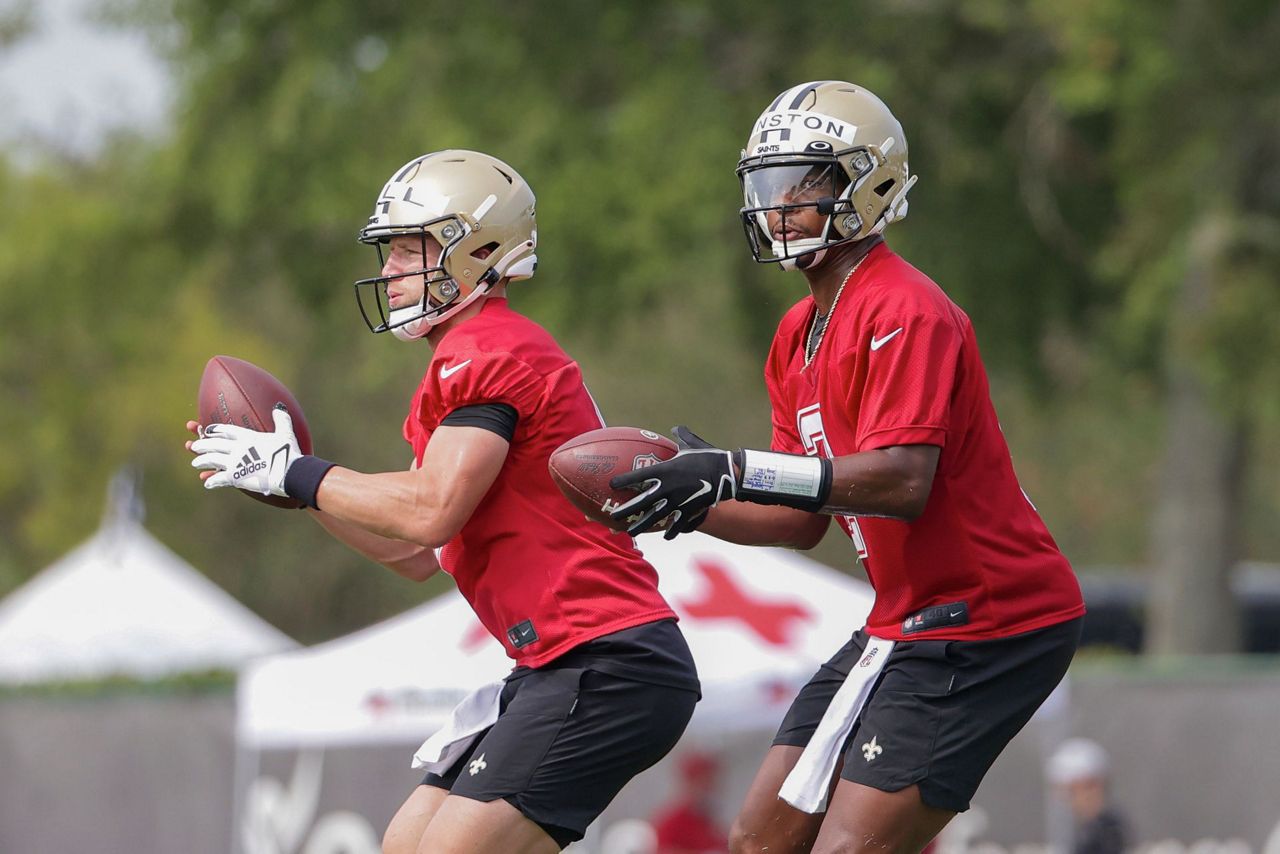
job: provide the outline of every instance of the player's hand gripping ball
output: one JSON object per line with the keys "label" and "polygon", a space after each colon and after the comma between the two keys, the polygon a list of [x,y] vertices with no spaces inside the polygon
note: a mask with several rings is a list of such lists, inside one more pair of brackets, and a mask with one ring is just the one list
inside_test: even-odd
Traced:
{"label": "player's hand gripping ball", "polygon": [[[215,356],[207,363],[199,384],[197,407],[199,423],[202,427],[218,424],[230,424],[265,433],[275,432],[276,424],[272,412],[277,404],[282,404],[289,414],[300,454],[311,454],[312,438],[301,407],[289,389],[267,371],[247,361],[227,356]],[[278,507],[300,508],[302,503],[292,498],[245,491],[252,498]]]}
{"label": "player's hand gripping ball", "polygon": [[672,459],[644,469],[621,474],[612,479],[611,487],[636,490],[638,494],[611,513],[614,519],[627,522],[626,532],[634,536],[647,531],[665,529],[664,539],[670,540],[681,534],[694,531],[704,522],[710,509],[722,501],[735,498],[738,482],[734,453],[711,445],[682,424],[673,430],[679,452]]}
{"label": "player's hand gripping ball", "polygon": [[[565,442],[551,454],[548,463],[550,475],[565,497],[592,521],[597,521],[617,531],[623,531],[635,520],[615,519],[609,514],[636,496],[636,491],[629,489],[614,490],[609,481],[616,475],[647,467],[671,459],[679,449],[674,442],[654,432],[631,427],[612,427],[590,431]],[[664,520],[653,528],[660,531],[665,524]]]}

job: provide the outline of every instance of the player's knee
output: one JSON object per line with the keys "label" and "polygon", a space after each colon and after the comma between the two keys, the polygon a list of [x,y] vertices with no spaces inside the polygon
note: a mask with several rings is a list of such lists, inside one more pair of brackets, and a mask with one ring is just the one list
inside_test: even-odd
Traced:
{"label": "player's knee", "polygon": [[414,854],[416,847],[408,847],[399,839],[393,834],[389,827],[384,834],[381,843],[381,849],[382,854]]}
{"label": "player's knee", "polygon": [[821,816],[809,816],[787,808],[783,810],[758,810],[746,809],[738,815],[731,827],[729,837],[729,854],[804,854],[811,851],[821,823]]}
{"label": "player's knee", "polygon": [[731,854],[757,854],[768,851],[787,851],[777,847],[777,843],[760,823],[753,820],[753,816],[740,814],[731,825],[728,842],[728,849]]}
{"label": "player's knee", "polygon": [[385,831],[381,841],[381,848],[382,854],[415,854],[418,846],[418,834],[415,828],[404,827],[405,823],[393,819]]}

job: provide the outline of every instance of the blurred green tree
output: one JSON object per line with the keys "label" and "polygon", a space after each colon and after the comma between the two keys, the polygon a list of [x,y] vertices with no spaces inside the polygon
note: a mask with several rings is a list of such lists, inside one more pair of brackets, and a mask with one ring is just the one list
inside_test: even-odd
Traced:
{"label": "blurred green tree", "polygon": [[[1275,15],[1258,2],[1219,20],[1208,2],[1182,2],[1171,16],[1153,1],[1092,0],[1077,6],[1004,0],[750,7],[722,0],[603,5],[589,2],[428,4],[391,0],[363,8],[334,0],[118,0],[118,20],[146,30],[168,58],[178,87],[171,136],[154,142],[124,136],[94,163],[51,162],[21,171],[0,161],[0,388],[9,402],[0,422],[15,441],[0,447],[0,587],[88,532],[109,471],[129,459],[145,470],[154,528],[178,551],[287,632],[310,641],[391,613],[434,592],[369,568],[301,519],[228,494],[199,494],[180,441],[203,361],[220,352],[262,363],[297,391],[322,454],[368,471],[407,463],[398,427],[427,352],[368,336],[355,308],[349,282],[372,271],[375,258],[353,238],[384,178],[411,156],[440,147],[476,147],[511,161],[538,192],[541,269],[512,300],[553,331],[583,363],[587,379],[610,421],[658,428],[682,422],[725,444],[766,442],[769,422],[759,370],[777,318],[804,293],[802,281],[750,262],[736,213],[741,197],[732,171],[751,121],[774,94],[799,80],[845,76],[878,91],[903,119],[920,182],[909,221],[889,232],[895,247],[943,285],[974,317],[1021,477],[1075,561],[1140,561],[1151,496],[1238,502],[1243,476],[1228,491],[1153,484],[1162,389],[1191,381],[1193,412],[1228,413],[1224,436],[1191,453],[1171,437],[1168,452],[1221,472],[1214,448],[1258,430],[1261,401],[1275,408],[1276,343],[1265,323],[1274,285],[1275,95],[1266,88]],[[1191,527],[1162,523],[1157,542],[1188,556]],[[1263,493],[1247,529],[1266,532],[1277,497]],[[819,553],[847,568],[853,553],[833,540]],[[1193,279],[1212,287],[1209,297],[1174,298]],[[1194,266],[1185,250],[1209,244]]]}
{"label": "blurred green tree", "polygon": [[1176,3],[1092,1],[1075,5],[1041,3],[1038,10],[1062,57],[1048,81],[1053,129],[1083,143],[1091,161],[1103,165],[1117,202],[1100,210],[1113,221],[1091,264],[1099,280],[1116,291],[1117,309],[1103,336],[1119,364],[1142,367],[1158,381],[1166,415],[1159,478],[1152,496],[1149,556],[1158,578],[1149,607],[1148,648],[1159,653],[1226,652],[1239,648],[1239,622],[1230,588],[1231,570],[1244,555],[1250,486],[1262,476],[1274,494],[1274,479],[1261,468],[1255,440],[1260,431],[1274,433],[1280,401],[1280,341],[1272,321],[1280,299],[1280,163],[1280,69],[1280,9],[1265,1],[1223,5],[1184,0]]}

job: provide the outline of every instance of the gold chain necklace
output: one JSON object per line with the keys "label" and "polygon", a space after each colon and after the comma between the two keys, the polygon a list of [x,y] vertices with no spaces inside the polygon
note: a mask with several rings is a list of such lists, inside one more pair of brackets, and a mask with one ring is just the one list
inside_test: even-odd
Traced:
{"label": "gold chain necklace", "polygon": [[826,315],[820,315],[815,308],[815,314],[806,338],[804,367],[807,368],[815,356],[825,336],[826,330],[837,306],[844,289],[867,256],[863,255],[853,266],[838,289],[829,310]]}

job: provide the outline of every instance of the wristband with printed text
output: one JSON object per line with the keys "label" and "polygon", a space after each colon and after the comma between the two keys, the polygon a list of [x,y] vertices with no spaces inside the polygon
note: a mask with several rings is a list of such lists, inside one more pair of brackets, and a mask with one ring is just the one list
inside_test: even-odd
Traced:
{"label": "wristband with printed text", "polygon": [[741,449],[733,453],[739,477],[736,499],[761,504],[788,506],[812,512],[819,512],[826,504],[831,489],[832,467],[830,460],[815,456],[806,456],[748,449]]}

